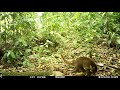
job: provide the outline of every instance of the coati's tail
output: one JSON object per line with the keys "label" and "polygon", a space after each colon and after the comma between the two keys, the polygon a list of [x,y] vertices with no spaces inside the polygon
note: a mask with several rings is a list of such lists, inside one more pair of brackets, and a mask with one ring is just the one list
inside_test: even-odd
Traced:
{"label": "coati's tail", "polygon": [[68,64],[73,65],[73,64],[72,60],[71,62],[66,60],[65,59],[63,55],[61,55],[62,58],[64,62]]}

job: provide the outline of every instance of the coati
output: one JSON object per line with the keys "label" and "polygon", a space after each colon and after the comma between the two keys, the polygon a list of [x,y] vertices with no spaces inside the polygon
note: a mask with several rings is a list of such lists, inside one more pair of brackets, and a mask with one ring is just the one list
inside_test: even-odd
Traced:
{"label": "coati", "polygon": [[91,58],[85,57],[80,57],[75,60],[74,60],[71,62],[68,61],[64,59],[63,55],[61,55],[61,56],[65,63],[75,66],[75,68],[74,72],[82,71],[83,72],[87,75],[85,76],[91,76],[91,74],[95,74],[97,71],[97,65],[93,62]]}

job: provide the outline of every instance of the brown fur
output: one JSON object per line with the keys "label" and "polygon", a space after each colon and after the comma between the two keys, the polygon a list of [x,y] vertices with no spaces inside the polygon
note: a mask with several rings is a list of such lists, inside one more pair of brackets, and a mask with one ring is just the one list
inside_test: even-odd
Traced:
{"label": "brown fur", "polygon": [[87,76],[91,76],[89,75],[94,74],[97,72],[97,65],[93,62],[91,58],[85,57],[80,57],[75,60],[74,60],[71,62],[68,61],[64,59],[65,58],[61,55],[65,63],[75,66],[75,71],[78,71],[76,72],[81,71],[85,73],[86,73]]}

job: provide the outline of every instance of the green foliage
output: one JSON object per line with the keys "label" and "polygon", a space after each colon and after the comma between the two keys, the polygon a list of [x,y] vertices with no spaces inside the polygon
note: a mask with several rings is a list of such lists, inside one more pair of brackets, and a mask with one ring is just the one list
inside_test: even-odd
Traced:
{"label": "green foliage", "polygon": [[27,59],[23,61],[23,66],[26,67],[31,67],[32,66],[30,62],[29,63],[29,59],[28,61]]}
{"label": "green foliage", "polygon": [[14,63],[19,61],[20,62],[27,66],[30,66],[28,61],[26,57],[33,54],[33,52],[39,56],[41,57],[42,56],[46,55],[50,56],[53,53],[58,51],[58,52],[64,48],[71,49],[69,48],[75,49],[79,48],[81,46],[89,48],[92,48],[92,44],[94,41],[94,37],[96,40],[106,35],[107,43],[109,45],[115,41],[115,45],[118,46],[120,45],[120,37],[119,39],[120,31],[120,13],[116,12],[45,12],[40,15],[39,16],[40,12],[1,12],[0,15],[0,27],[1,25],[0,34],[0,41],[1,39],[0,45],[5,51],[5,60]]}
{"label": "green foliage", "polygon": [[[0,15],[1,15],[0,18],[1,21],[0,22],[1,27],[0,34],[1,44],[0,42],[1,47],[5,50],[5,54],[4,56],[5,60],[3,61],[8,62],[14,64],[20,59],[20,60],[22,59],[21,54],[22,56],[27,53],[28,56],[29,52],[26,50],[27,48],[30,49],[30,44],[31,46],[34,44],[30,43],[33,41],[35,34],[36,25],[35,22],[36,24],[35,18],[36,20],[36,13],[29,12],[31,13],[25,12],[1,12]],[[27,52],[24,52],[25,51]]]}

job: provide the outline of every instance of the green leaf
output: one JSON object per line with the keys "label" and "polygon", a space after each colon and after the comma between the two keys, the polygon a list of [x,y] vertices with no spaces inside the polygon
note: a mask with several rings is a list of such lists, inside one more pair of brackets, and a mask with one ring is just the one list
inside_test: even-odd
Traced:
{"label": "green leaf", "polygon": [[15,46],[19,45],[19,41],[16,41],[15,44]]}
{"label": "green leaf", "polygon": [[26,49],[26,51],[24,52],[28,53],[32,51],[31,49]]}
{"label": "green leaf", "polygon": [[118,44],[120,44],[120,38],[118,38],[117,41]]}
{"label": "green leaf", "polygon": [[11,53],[11,51],[8,51],[7,56],[8,58]]}
{"label": "green leaf", "polygon": [[11,54],[10,54],[12,58],[15,58],[15,55],[13,51],[11,51]]}
{"label": "green leaf", "polygon": [[23,42],[23,45],[26,46],[27,46],[27,42]]}

